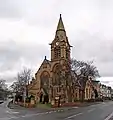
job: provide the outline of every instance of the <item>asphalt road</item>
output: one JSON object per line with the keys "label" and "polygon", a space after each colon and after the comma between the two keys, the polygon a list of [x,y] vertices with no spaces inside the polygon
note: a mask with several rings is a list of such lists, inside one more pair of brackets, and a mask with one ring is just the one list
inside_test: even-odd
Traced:
{"label": "asphalt road", "polygon": [[65,110],[55,111],[51,110],[53,111],[43,111],[37,110],[35,109],[36,110],[30,109],[32,110],[26,109],[10,109],[6,107],[7,103],[6,101],[5,103],[0,105],[0,120],[32,120],[30,119],[35,120],[113,120],[113,103],[112,101],[110,102],[105,102],[104,104],[104,102],[100,104],[93,105],[85,107],[74,108],[70,110]]}

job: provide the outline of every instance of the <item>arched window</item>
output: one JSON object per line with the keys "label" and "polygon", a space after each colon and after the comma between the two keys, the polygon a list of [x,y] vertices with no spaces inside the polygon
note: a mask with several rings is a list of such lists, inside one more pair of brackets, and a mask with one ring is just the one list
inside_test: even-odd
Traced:
{"label": "arched window", "polygon": [[56,48],[54,50],[54,58],[56,59],[61,57],[61,52],[60,47]]}
{"label": "arched window", "polygon": [[91,91],[89,87],[89,98],[91,98]]}
{"label": "arched window", "polygon": [[55,85],[60,85],[61,83],[60,79],[61,81],[60,77],[61,71],[60,72],[61,68],[60,65],[55,65],[53,71],[53,75],[54,73],[53,78],[52,84]]}
{"label": "arched window", "polygon": [[66,58],[69,59],[70,55],[70,53],[68,49],[66,49]]}
{"label": "arched window", "polygon": [[88,88],[86,88],[86,98],[88,98]]}
{"label": "arched window", "polygon": [[49,73],[45,71],[41,74],[40,78],[41,84],[41,88],[45,88],[47,90],[49,86]]}

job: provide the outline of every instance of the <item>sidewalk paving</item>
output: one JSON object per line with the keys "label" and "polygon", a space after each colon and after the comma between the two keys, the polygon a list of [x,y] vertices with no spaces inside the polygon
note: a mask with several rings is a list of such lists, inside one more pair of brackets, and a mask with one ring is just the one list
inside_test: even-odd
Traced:
{"label": "sidewalk paving", "polygon": [[9,102],[8,107],[8,108],[13,109],[28,109],[26,108],[21,106],[13,103],[11,102]]}
{"label": "sidewalk paving", "polygon": [[[42,103],[42,106],[38,107],[40,106],[38,106],[34,108],[29,108],[23,107],[19,105],[11,103],[10,102],[8,106],[10,109],[14,109],[27,110],[41,110],[39,111],[47,110],[45,111],[49,110],[47,111],[58,110],[63,110],[72,109],[72,107],[61,107],[57,108],[45,107]],[[73,108],[75,108],[74,106]],[[77,107],[76,106],[76,108],[77,108]]]}
{"label": "sidewalk paving", "polygon": [[81,105],[77,106],[73,106],[63,107],[59,107],[55,108],[47,107],[48,106],[41,104],[43,105],[38,106],[37,104],[37,107],[33,108],[26,108],[16,104],[14,104],[10,102],[8,106],[10,109],[14,109],[25,110],[40,111],[41,112],[48,111],[52,111],[61,112],[69,110],[76,109],[79,107],[84,107],[88,106],[102,103],[103,102],[88,103],[81,103]]}

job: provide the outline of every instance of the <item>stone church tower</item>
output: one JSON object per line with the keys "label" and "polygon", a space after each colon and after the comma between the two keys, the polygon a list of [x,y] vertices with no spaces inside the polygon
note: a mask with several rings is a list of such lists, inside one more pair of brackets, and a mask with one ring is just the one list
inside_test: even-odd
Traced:
{"label": "stone church tower", "polygon": [[[35,79],[32,80],[29,86],[29,94],[30,94],[34,95],[36,99],[38,99],[39,102],[41,98],[42,100],[42,96],[43,96],[47,95],[49,99],[49,102],[54,101],[56,96],[62,96],[61,100],[63,101],[61,102],[67,102],[71,100],[72,94],[70,94],[74,92],[71,88],[72,84],[70,81],[71,78],[69,77],[71,73],[70,64],[70,55],[71,49],[70,51],[71,46],[69,43],[68,38],[66,34],[66,32],[62,19],[61,14],[60,16],[57,27],[54,40],[52,42],[50,45],[51,47],[51,60],[47,60],[46,56],[42,63],[40,67],[36,73],[35,75]],[[78,96],[78,94],[74,94],[76,95],[77,98]],[[76,93],[76,90],[75,91]]]}
{"label": "stone church tower", "polygon": [[66,34],[65,28],[62,20],[61,13],[60,16],[56,31],[54,40],[52,42],[50,45],[51,45],[51,63],[52,67],[51,65],[52,70],[51,68],[52,81],[53,91],[53,95],[54,97],[58,95],[59,94],[63,96],[63,94],[66,98],[66,95],[64,87],[66,85],[65,76],[66,70],[69,70],[70,68],[70,59],[71,61],[70,54],[70,49],[71,47],[69,43],[68,38]]}
{"label": "stone church tower", "polygon": [[71,47],[69,43],[68,38],[66,35],[66,33],[62,19],[61,15],[60,13],[60,18],[58,24],[55,36],[55,38],[50,45],[51,45],[51,62],[56,61],[60,61],[62,59],[68,60],[69,62],[70,58],[70,47]]}

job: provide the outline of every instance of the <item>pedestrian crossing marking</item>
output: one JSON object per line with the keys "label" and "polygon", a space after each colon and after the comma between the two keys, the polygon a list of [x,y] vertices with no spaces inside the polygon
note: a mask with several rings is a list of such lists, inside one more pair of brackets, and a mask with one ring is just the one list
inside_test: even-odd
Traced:
{"label": "pedestrian crossing marking", "polygon": [[13,114],[18,114],[19,112],[7,111],[6,112],[6,113]]}

